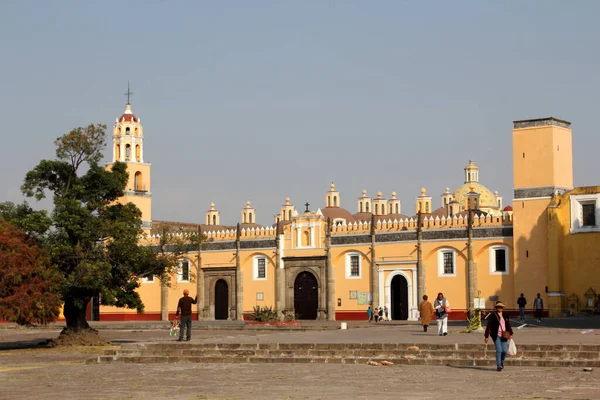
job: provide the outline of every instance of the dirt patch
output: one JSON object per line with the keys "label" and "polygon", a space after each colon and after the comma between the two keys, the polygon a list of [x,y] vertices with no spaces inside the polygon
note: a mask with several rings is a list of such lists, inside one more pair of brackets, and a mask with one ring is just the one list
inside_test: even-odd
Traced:
{"label": "dirt patch", "polygon": [[60,334],[58,338],[50,340],[48,343],[48,347],[62,347],[85,346],[103,346],[110,345],[110,342],[106,339],[99,336],[97,331],[90,329],[77,332],[65,331]]}

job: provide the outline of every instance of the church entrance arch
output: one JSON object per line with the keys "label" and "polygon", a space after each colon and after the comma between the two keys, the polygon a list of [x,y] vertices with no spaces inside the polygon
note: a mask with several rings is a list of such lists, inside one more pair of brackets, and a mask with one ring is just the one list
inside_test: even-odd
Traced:
{"label": "church entrance arch", "polygon": [[315,276],[311,272],[303,271],[298,274],[294,283],[294,309],[298,319],[303,320],[316,320],[318,315],[319,299],[318,282]]}
{"label": "church entrance arch", "polygon": [[392,280],[390,285],[391,297],[391,316],[392,320],[407,320],[409,317],[409,312],[408,281],[403,275],[395,275]]}
{"label": "church entrance arch", "polygon": [[215,308],[215,320],[227,320],[229,316],[229,311],[228,313],[229,305],[229,290],[227,282],[223,279],[218,279],[215,285],[215,302],[214,300]]}

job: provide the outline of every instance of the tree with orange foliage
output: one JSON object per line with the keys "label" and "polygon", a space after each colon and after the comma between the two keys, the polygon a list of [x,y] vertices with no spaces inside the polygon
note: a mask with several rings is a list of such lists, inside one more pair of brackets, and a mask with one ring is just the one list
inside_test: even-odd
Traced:
{"label": "tree with orange foliage", "polygon": [[0,319],[24,325],[30,325],[36,323],[44,324],[54,321],[59,314],[61,304],[60,291],[61,275],[57,268],[51,265],[50,258],[32,239],[27,237],[22,231],[10,223],[0,219]]}

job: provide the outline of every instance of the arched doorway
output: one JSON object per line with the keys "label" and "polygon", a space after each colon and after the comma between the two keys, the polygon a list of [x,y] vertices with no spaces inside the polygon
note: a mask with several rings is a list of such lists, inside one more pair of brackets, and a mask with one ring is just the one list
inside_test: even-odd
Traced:
{"label": "arched doorway", "polygon": [[296,277],[294,285],[294,308],[298,319],[305,320],[313,320],[317,319],[318,309],[318,283],[316,278],[311,272],[303,271]]}
{"label": "arched doorway", "polygon": [[218,279],[215,285],[215,320],[227,320],[229,316],[228,307],[229,309],[229,294],[228,285],[226,281],[222,279]]}
{"label": "arched doorway", "polygon": [[391,293],[391,316],[392,320],[407,320],[409,316],[408,311],[409,311],[408,298],[408,283],[405,277],[401,275],[395,275],[392,280],[390,285]]}

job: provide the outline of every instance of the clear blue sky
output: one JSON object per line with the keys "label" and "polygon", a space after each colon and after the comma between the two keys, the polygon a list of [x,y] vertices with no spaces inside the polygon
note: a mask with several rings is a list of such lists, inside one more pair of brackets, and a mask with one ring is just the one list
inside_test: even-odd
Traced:
{"label": "clear blue sky", "polygon": [[356,199],[364,188],[372,195],[381,190],[386,198],[396,190],[405,214],[414,214],[414,199],[424,185],[438,208],[445,186],[455,188],[463,183],[463,168],[471,158],[481,167],[481,181],[492,190],[499,190],[508,205],[512,200],[512,120],[553,116],[573,122],[575,185],[600,185],[600,134],[597,119],[600,88],[599,1],[336,1],[15,1],[0,2],[0,44],[2,48],[0,106],[2,141],[0,149],[0,201],[21,201],[20,186],[25,175],[40,159],[54,157],[53,140],[72,128],[94,122],[110,125],[124,110],[127,81],[131,80],[133,112],[141,118],[145,135],[145,159],[152,163],[153,219],[200,222],[211,201],[216,202],[223,223],[237,223],[247,199],[257,208],[258,223],[269,224],[287,195],[298,208],[307,200],[313,209],[324,206],[324,195],[333,180],[341,192],[341,205],[356,213]]}

